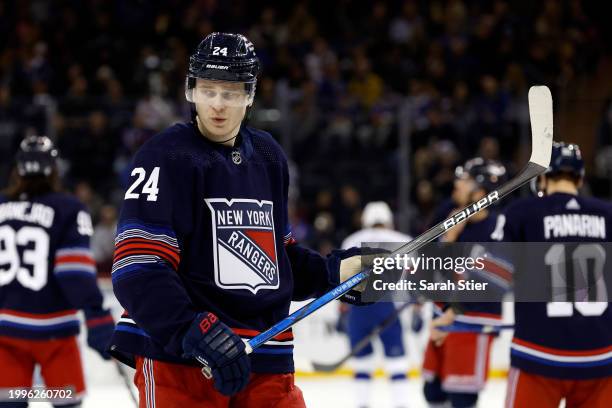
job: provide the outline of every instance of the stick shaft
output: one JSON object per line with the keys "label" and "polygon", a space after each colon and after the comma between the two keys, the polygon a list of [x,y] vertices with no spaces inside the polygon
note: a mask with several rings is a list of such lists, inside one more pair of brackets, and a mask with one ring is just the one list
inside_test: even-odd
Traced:
{"label": "stick shaft", "polygon": [[129,394],[132,401],[135,407],[138,407],[138,400],[132,387],[132,382],[130,376],[123,366],[121,362],[113,361],[122,379],[125,386],[126,390]]}
{"label": "stick shaft", "polygon": [[[407,254],[417,251],[453,227],[465,221],[472,216],[488,207],[527,182],[532,178],[544,172],[547,168],[530,161],[525,168],[515,177],[477,202],[471,204],[428,230],[410,242],[402,246],[386,256],[390,257],[400,254]],[[370,270],[366,269],[341,284],[293,313],[270,328],[247,342],[246,351],[248,355],[255,349],[327,304],[343,295],[369,277]]]}
{"label": "stick shaft", "polygon": [[336,363],[330,364],[325,364],[313,363],[314,370],[328,372],[335,370],[358,353],[370,343],[374,337],[378,336],[383,331],[393,324],[398,319],[401,312],[409,306],[415,303],[412,302],[408,302],[392,312],[382,322],[377,325],[352,348],[349,353]]}
{"label": "stick shaft", "polygon": [[[552,146],[553,130],[552,98],[549,89],[545,86],[534,86],[529,89],[528,97],[532,135],[532,150],[530,160],[521,173],[479,201],[468,206],[425,232],[410,242],[402,246],[387,256],[394,256],[398,254],[407,254],[418,250],[450,229],[491,205],[527,182],[532,178],[544,172],[548,167],[550,160]],[[256,348],[330,302],[346,293],[369,277],[370,270],[364,270],[317,299],[290,315],[259,335],[247,342],[246,347],[247,354],[251,353]]]}
{"label": "stick shaft", "polygon": [[441,326],[436,329],[451,333],[463,333],[467,332],[484,333],[498,333],[503,330],[514,329],[514,325],[510,324],[488,325],[475,324],[459,323],[456,322],[446,326]]}

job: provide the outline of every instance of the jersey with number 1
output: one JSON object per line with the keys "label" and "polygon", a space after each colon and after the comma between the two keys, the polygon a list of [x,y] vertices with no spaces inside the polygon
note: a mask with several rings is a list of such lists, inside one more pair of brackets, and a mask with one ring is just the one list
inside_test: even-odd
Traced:
{"label": "jersey with number 1", "polygon": [[[607,301],[597,302],[516,302],[515,307],[515,332],[511,347],[511,365],[527,372],[552,377],[570,379],[583,379],[603,377],[612,375],[612,309]],[[534,197],[518,201],[508,206],[500,221],[503,225],[503,240],[511,242],[560,242],[546,251],[562,251],[556,254],[578,262],[580,257],[592,258],[604,251],[589,251],[595,243],[609,241],[612,225],[612,206],[600,200],[561,193],[557,193],[541,198]],[[593,265],[601,264],[595,259],[584,259],[584,264]],[[566,267],[566,274],[574,268]],[[564,243],[579,243],[570,245]]]}
{"label": "jersey with number 1", "polygon": [[88,244],[92,230],[91,219],[84,206],[74,197],[61,193],[48,193],[26,201],[10,200],[0,194],[0,335],[28,339],[45,339],[70,336],[79,333],[79,319],[76,309],[83,309],[87,317],[103,316],[102,297],[96,282],[96,267]]}

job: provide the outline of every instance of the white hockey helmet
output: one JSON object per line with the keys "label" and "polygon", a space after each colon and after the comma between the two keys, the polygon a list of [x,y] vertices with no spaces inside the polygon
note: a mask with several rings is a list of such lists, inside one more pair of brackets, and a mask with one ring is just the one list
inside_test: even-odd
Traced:
{"label": "white hockey helmet", "polygon": [[383,201],[377,201],[373,202],[370,202],[364,207],[361,218],[362,228],[370,228],[376,225],[382,225],[388,228],[393,228],[393,215],[388,204]]}

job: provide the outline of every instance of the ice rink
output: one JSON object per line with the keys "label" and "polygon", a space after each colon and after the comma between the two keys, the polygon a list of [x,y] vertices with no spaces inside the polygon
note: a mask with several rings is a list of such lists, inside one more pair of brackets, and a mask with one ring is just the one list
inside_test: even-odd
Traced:
{"label": "ice rink", "polygon": [[[295,343],[294,356],[297,374],[296,379],[298,386],[302,389],[308,408],[351,408],[365,405],[360,401],[353,399],[352,382],[350,375],[350,361],[342,370],[335,374],[312,373],[311,361],[327,363],[336,361],[349,351],[346,336],[338,333],[333,328],[337,319],[338,304],[330,304],[294,327]],[[88,390],[83,406],[87,408],[128,408],[134,405],[114,362],[103,361],[95,352],[86,346],[85,335],[81,333],[80,340]],[[495,378],[490,379],[481,395],[478,406],[484,408],[502,408],[506,390],[506,380],[503,376],[508,364],[508,349],[511,333],[506,331],[494,343],[491,358],[491,363]],[[411,368],[410,388],[411,408],[426,407],[422,391],[422,381],[418,375],[428,333],[427,318],[423,329],[417,336],[408,329],[411,315],[405,311],[401,317],[405,327],[404,340],[408,353],[407,357]],[[381,374],[384,364],[380,356],[380,344],[375,340],[374,345],[378,357],[373,361],[379,373],[375,380],[370,408],[390,408],[391,399],[389,383]],[[113,310],[113,314],[118,317],[122,309],[113,295],[110,282],[101,279],[100,283],[105,297],[105,305]],[[505,305],[505,319],[512,320],[510,305]],[[52,407],[47,403],[30,403],[35,407]],[[426,317],[430,311],[428,306],[423,312]],[[301,303],[295,303],[291,309],[299,308]],[[134,371],[126,367],[127,373],[131,375]]]}
{"label": "ice rink", "polygon": [[[350,377],[334,375],[336,376],[319,376],[315,377],[305,376],[299,377],[297,382],[304,394],[308,408],[347,408],[358,407],[357,402],[352,398]],[[122,382],[117,378],[112,383],[90,387],[83,405],[84,408],[106,408],[110,407],[117,408],[128,408],[134,406]],[[503,407],[503,400],[505,393],[506,381],[501,379],[490,380],[480,398],[478,407],[487,408]],[[373,399],[370,408],[391,408],[388,381],[377,378],[374,382]],[[411,408],[423,408],[427,406],[422,394],[422,381],[418,379],[410,379]],[[32,407],[52,407],[47,403],[31,403]]]}
{"label": "ice rink", "polygon": [[[295,348],[295,358],[297,374],[297,384],[302,389],[308,408],[350,408],[364,406],[353,398],[352,379],[347,374],[350,370],[350,363],[338,373],[334,374],[313,373],[309,361],[332,362],[348,351],[348,345],[345,337],[329,330],[336,317],[336,305],[330,305],[308,319],[298,324],[294,329],[296,339]],[[85,336],[81,334],[81,346],[88,390],[83,406],[87,408],[124,408],[135,407],[114,362],[106,362],[85,345]],[[496,373],[496,378],[490,379],[479,401],[478,406],[484,408],[502,407],[506,390],[506,380],[498,376],[504,372],[508,342],[510,333],[505,334],[495,342],[493,353],[493,368]],[[412,408],[426,407],[422,391],[422,381],[418,374],[427,333],[425,328],[417,337],[407,332],[405,339],[411,368],[410,391]],[[374,380],[372,402],[370,408],[390,408],[391,397],[389,383],[381,374],[382,361],[379,357],[376,361],[379,376]],[[109,305],[117,315],[121,311],[107,284],[102,284]],[[49,403],[30,403],[34,407],[52,407]],[[404,314],[402,320],[408,325],[409,314]],[[133,370],[126,368],[127,374],[132,374]],[[379,344],[374,342],[375,349],[380,349]]]}

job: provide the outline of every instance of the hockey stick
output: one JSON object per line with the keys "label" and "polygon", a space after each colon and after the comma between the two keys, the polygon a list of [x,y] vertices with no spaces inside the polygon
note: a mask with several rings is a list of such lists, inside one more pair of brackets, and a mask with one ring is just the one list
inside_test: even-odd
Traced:
{"label": "hockey stick", "polygon": [[[407,254],[420,249],[450,229],[504,197],[536,176],[543,173],[548,167],[550,162],[552,146],[553,128],[552,98],[549,89],[545,86],[532,86],[529,91],[528,99],[532,133],[532,148],[530,160],[518,175],[480,200],[466,207],[428,230],[410,242],[399,248],[386,256],[392,257],[398,254]],[[249,354],[255,349],[292,326],[325,305],[343,295],[368,278],[371,272],[371,268],[366,268],[330,291],[296,311],[267,330],[246,342],[246,353]]]}
{"label": "hockey stick", "polygon": [[503,330],[514,329],[515,325],[511,324],[487,325],[476,324],[472,324],[455,322],[449,325],[436,327],[438,330],[451,333],[466,333],[470,332],[475,333],[481,333],[485,334],[494,333],[498,333]]}
{"label": "hockey stick", "polygon": [[131,385],[132,383],[129,375],[125,370],[122,363],[115,360],[113,361],[121,377],[133,403],[135,407],[139,407],[138,399]]}
{"label": "hockey stick", "polygon": [[383,331],[393,324],[399,317],[400,313],[409,306],[415,303],[411,302],[408,302],[392,312],[382,322],[377,325],[353,347],[347,355],[335,363],[327,364],[314,362],[312,363],[314,371],[327,372],[333,372],[363,349],[370,343],[372,339],[379,335]]}

